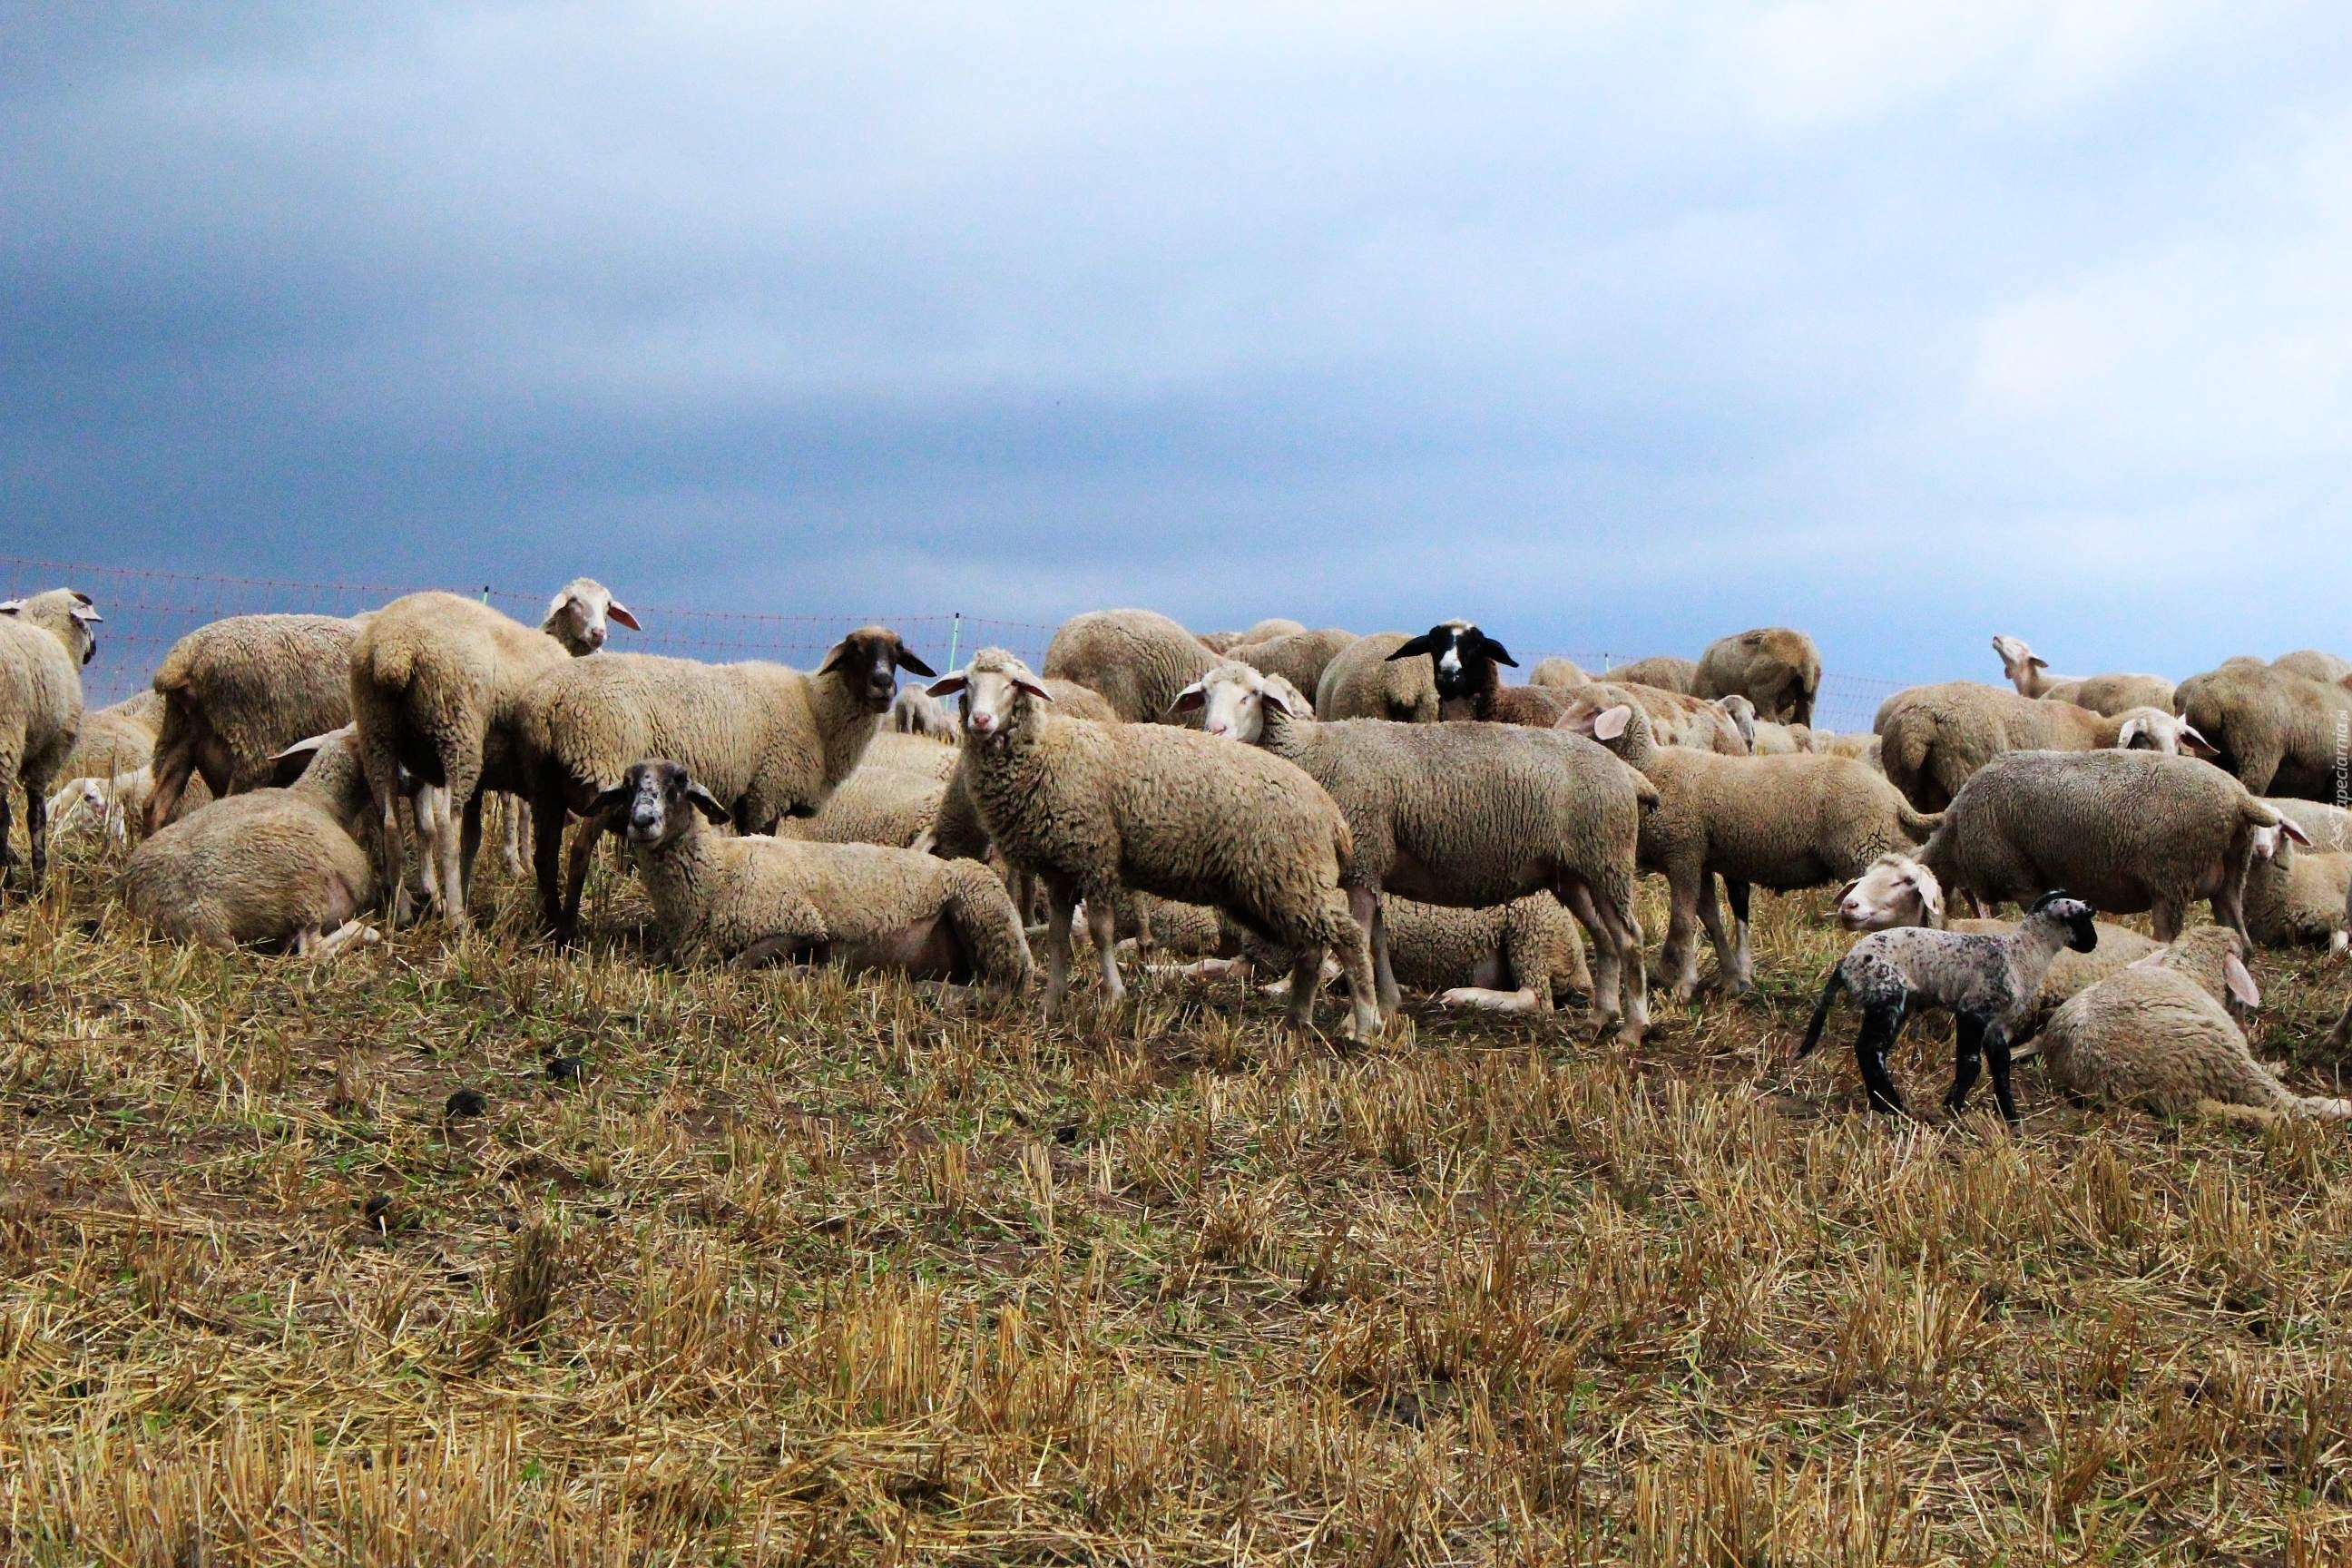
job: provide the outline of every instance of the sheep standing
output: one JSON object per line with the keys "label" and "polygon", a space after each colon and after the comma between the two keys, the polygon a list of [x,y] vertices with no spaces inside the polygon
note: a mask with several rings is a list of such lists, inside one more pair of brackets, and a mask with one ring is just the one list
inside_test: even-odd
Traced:
{"label": "sheep standing", "polygon": [[289,786],[261,786],[215,801],[154,832],[132,852],[123,872],[122,893],[127,907],[157,933],[225,951],[247,942],[287,946],[298,952],[331,952],[349,940],[367,938],[355,918],[375,902],[377,882],[373,865],[362,838],[373,800],[348,730],[299,742],[272,763],[312,752],[308,768]]}
{"label": "sheep standing", "polygon": [[1138,722],[1160,721],[1179,691],[1213,664],[1219,657],[1173,619],[1144,609],[1121,609],[1086,613],[1069,618],[1055,632],[1046,651],[1043,673],[1049,679],[1067,679],[1090,687],[1107,700],[1122,721]]}
{"label": "sheep standing", "polygon": [[[1894,851],[1882,856],[1839,891],[1836,911],[1839,925],[1847,931],[1861,932],[1914,926],[1970,933],[2001,935],[2015,931],[2018,922],[1987,919],[1947,921],[1941,887],[1935,875],[1910,855]],[[2024,1046],[2060,1005],[2084,989],[2137,959],[2161,950],[2162,944],[2126,927],[2095,921],[2096,945],[2091,952],[2062,951],[2055,955],[2034,996],[2010,1035],[2012,1047]]]}
{"label": "sheep standing", "polygon": [[2217,761],[2257,795],[2284,795],[2326,801],[2340,799],[2347,780],[2342,767],[2346,736],[2352,733],[2352,689],[2277,668],[2235,662],[2185,681],[2177,689],[2175,706],[2183,718],[2205,736],[2218,752]]}
{"label": "sheep standing", "polygon": [[191,776],[200,774],[215,798],[267,784],[276,757],[299,740],[336,731],[351,721],[350,668],[352,651],[370,617],[272,614],[233,616],[201,626],[180,639],[167,653],[152,683],[164,704],[153,760],[153,781],[143,824],[150,834],[173,818]]}
{"label": "sheep standing", "polygon": [[[1638,863],[1666,876],[1670,895],[1670,922],[1661,959],[1661,979],[1680,1001],[1697,987],[1695,923],[1703,923],[1716,949],[1720,976],[1736,994],[1753,989],[1748,905],[1751,885],[1784,891],[1855,878],[1881,854],[1925,841],[1937,821],[1916,813],[1885,779],[1853,760],[1832,756],[1725,757],[1687,748],[1657,746],[1638,707],[1621,703],[1566,722],[1603,744],[1657,787],[1659,804],[1642,816]],[[1727,942],[1714,901],[1712,878],[1722,877],[1734,917],[1735,936]]]}
{"label": "sheep standing", "polygon": [[1821,658],[1811,637],[1785,626],[1753,629],[1717,639],[1705,649],[1693,676],[1689,694],[1706,700],[1741,694],[1753,702],[1760,718],[1772,721],[1809,725],[1822,678]]}
{"label": "sheep standing", "polygon": [[1430,723],[1439,720],[1439,700],[1433,672],[1425,661],[1391,659],[1391,656],[1410,640],[1403,633],[1381,633],[1356,639],[1329,660],[1312,693],[1315,716],[1327,720],[1375,718],[1402,722]]}
{"label": "sheep standing", "polygon": [[485,604],[441,591],[406,595],[379,611],[359,635],[348,661],[347,689],[361,756],[375,797],[386,881],[395,891],[395,919],[405,919],[404,844],[395,813],[401,769],[443,793],[426,820],[462,813],[462,831],[424,833],[430,884],[448,924],[463,927],[481,829],[482,795],[490,790],[516,794],[527,786],[515,753],[514,734],[521,694],[538,675],[571,658],[596,653],[606,642],[608,621],[636,630],[639,622],[600,583],[580,577],[556,593],[539,628],[528,627]]}
{"label": "sheep standing", "polygon": [[1748,737],[1732,706],[1746,701],[1737,698],[1710,701],[1634,682],[1603,680],[1593,681],[1570,693],[1557,723],[1582,729],[1582,721],[1608,708],[1623,705],[1638,708],[1645,716],[1653,740],[1659,744],[1711,752],[1730,757],[1753,754]]}
{"label": "sheep standing", "polygon": [[1583,736],[1513,725],[1455,723],[1423,726],[1373,720],[1318,721],[1298,716],[1268,679],[1239,663],[1223,663],[1181,700],[1202,712],[1204,728],[1296,763],[1339,804],[1356,849],[1344,877],[1351,908],[1369,938],[1382,1012],[1394,1007],[1398,994],[1380,913],[1380,892],[1467,909],[1496,905],[1546,889],[1574,913],[1593,941],[1594,1023],[1637,1039],[1649,1024],[1639,925],[1633,908],[1635,853],[1643,805],[1658,798],[1656,789]]}
{"label": "sheep standing", "polygon": [[2352,663],[2338,656],[2315,649],[2302,649],[2283,655],[2270,663],[2273,669],[2331,684],[2340,685],[2352,679]]}
{"label": "sheep standing", "polygon": [[2038,899],[2015,932],[1999,937],[1916,927],[1877,931],[1858,940],[1831,973],[1795,1057],[1801,1059],[1818,1044],[1839,991],[1850,993],[1864,1015],[1854,1049],[1873,1110],[1901,1114],[1904,1104],[1886,1070],[1886,1058],[1907,1018],[1922,1012],[1941,1009],[1953,1013],[1957,1034],[1955,1071],[1945,1106],[1953,1116],[1960,1112],[1984,1058],[1990,1058],[1996,1097],[2002,1117],[2013,1125],[2020,1120],[2010,1085],[2012,1031],[2028,1009],[2053,957],[2063,949],[2094,952],[2097,940],[2090,904],[2055,890]]}
{"label": "sheep standing", "polygon": [[1386,656],[1390,662],[1427,657],[1439,699],[1439,719],[1512,723],[1548,728],[1556,723],[1566,705],[1561,696],[1548,688],[1503,686],[1498,667],[1517,665],[1506,647],[1471,622],[1458,619],[1441,623],[1418,637],[1411,638]]}
{"label": "sheep standing", "polygon": [[1026,982],[1032,963],[1019,920],[999,879],[978,863],[869,844],[800,843],[763,837],[726,837],[706,831],[702,823],[730,824],[734,813],[676,763],[646,759],[625,769],[621,784],[589,804],[592,821],[620,835],[645,884],[672,954],[684,959],[707,953],[748,965],[773,959],[835,962],[853,969],[887,969],[959,984],[973,978],[1002,991],[1018,991]]}
{"label": "sheep standing", "polygon": [[2174,708],[2174,683],[2153,675],[2107,675],[2087,678],[2055,677],[2048,674],[2046,662],[2034,654],[2021,638],[1995,635],[1991,644],[2002,662],[2004,672],[2021,696],[2072,703],[2108,716],[2120,715],[2133,709],[2151,708],[2168,712]]}
{"label": "sheep standing", "polygon": [[2074,1100],[2136,1106],[2166,1117],[2199,1112],[2266,1122],[2295,1115],[2335,1120],[2352,1120],[2352,1100],[2295,1095],[2253,1057],[2242,1030],[2227,1009],[2231,1000],[2250,1010],[2260,1005],[2260,992],[2242,961],[2242,938],[2224,927],[2199,928],[2085,990],[2057,1010],[2042,1031],[2042,1058],[2055,1084]]}
{"label": "sheep standing", "polygon": [[2138,747],[2172,754],[2206,746],[2204,736],[2167,710],[2137,708],[2117,715],[2103,715],[2073,704],[2022,697],[2013,691],[1972,682],[1950,682],[1910,689],[1895,697],[1880,727],[1882,767],[1889,779],[1923,811],[1943,808],[1974,773],[1998,755],[2015,751],[2082,751]]}
{"label": "sheep standing", "polygon": [[1124,998],[1116,957],[1115,907],[1121,888],[1220,908],[1247,929],[1294,952],[1289,1024],[1308,1026],[1323,954],[1337,948],[1351,984],[1351,1029],[1361,1037],[1381,1024],[1367,944],[1350,916],[1339,879],[1353,852],[1348,826],[1329,799],[1294,765],[1185,728],[1069,720],[1054,713],[1051,695],[1021,661],[1003,649],[989,648],[930,688],[934,695],[964,694],[961,779],[996,847],[1013,867],[1042,878],[1050,900],[1045,1007],[1050,1017],[1066,987],[1072,912],[1083,899],[1108,1002]]}
{"label": "sheep standing", "polygon": [[2109,913],[2151,912],[2156,937],[2168,942],[2179,932],[2189,902],[2210,899],[2215,921],[2243,931],[2242,894],[2248,866],[2281,837],[2305,837],[2221,770],[2196,759],[2148,752],[2014,752],[1996,758],[1968,779],[1918,856],[1951,891],[1965,891],[1982,900],[2027,902],[2053,887],[2069,887]]}
{"label": "sheep standing", "polygon": [[740,830],[770,834],[785,816],[814,816],[862,758],[895,694],[899,668],[928,676],[933,672],[887,627],[867,626],[845,636],[813,674],[761,660],[717,666],[656,656],[616,654],[558,662],[526,686],[517,702],[514,728],[518,770],[529,786],[534,830],[534,860],[545,924],[565,940],[576,931],[579,900],[601,827],[587,822],[574,837],[567,873],[560,867],[565,818],[616,785],[634,762],[657,756],[677,761],[709,793],[727,804]]}
{"label": "sheep standing", "polygon": [[0,605],[0,879],[16,859],[10,841],[10,792],[21,786],[25,795],[32,888],[37,890],[45,880],[47,857],[47,812],[49,786],[75,748],[84,717],[80,670],[96,654],[96,638],[90,628],[103,621],[86,595],[62,588]]}

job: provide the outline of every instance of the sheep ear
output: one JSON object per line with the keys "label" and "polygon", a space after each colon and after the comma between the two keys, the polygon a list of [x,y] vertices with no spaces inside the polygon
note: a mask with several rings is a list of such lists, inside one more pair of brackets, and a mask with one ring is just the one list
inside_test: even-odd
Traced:
{"label": "sheep ear", "polygon": [[23,607],[23,599],[14,599],[0,603],[0,615],[17,616]]}
{"label": "sheep ear", "polygon": [[687,788],[688,798],[709,821],[719,825],[725,825],[732,820],[732,815],[729,808],[716,798],[709,789],[698,782],[689,782]]}
{"label": "sheep ear", "polygon": [[1594,719],[1592,731],[1595,738],[1603,741],[1618,738],[1624,733],[1630,723],[1632,713],[1631,705],[1618,704],[1601,711]]}
{"label": "sheep ear", "polygon": [[309,737],[291,743],[268,759],[274,763],[295,756],[315,752],[330,742],[341,738],[351,731],[351,726]]}
{"label": "sheep ear", "polygon": [[585,819],[592,822],[602,819],[626,803],[635,792],[626,784],[607,788],[590,800],[580,815]]}
{"label": "sheep ear", "polygon": [[1430,637],[1426,634],[1409,639],[1387,657],[1387,661],[1392,662],[1427,655],[1431,650]]}
{"label": "sheep ear", "polygon": [[2235,952],[2225,954],[2223,966],[2225,984],[2229,994],[2242,1005],[2250,1009],[2261,1006],[2261,993],[2250,972]]}
{"label": "sheep ear", "polygon": [[1202,683],[1197,681],[1181,689],[1165,710],[1170,714],[1195,711],[1203,707],[1205,702],[1205,694]]}
{"label": "sheep ear", "polygon": [[1050,704],[1055,701],[1051,692],[1035,681],[1016,678],[1011,681],[1016,689],[1028,694],[1037,700]]}
{"label": "sheep ear", "polygon": [[894,652],[894,663],[898,668],[908,671],[917,676],[928,679],[935,676],[937,671],[901,644]]}
{"label": "sheep ear", "polygon": [[2306,848],[2311,846],[2313,840],[2291,819],[2282,816],[2280,823],[2280,832],[2284,837]]}
{"label": "sheep ear", "polygon": [[1274,689],[1269,687],[1261,690],[1260,694],[1262,704],[1266,707],[1277,710],[1286,716],[1296,717],[1288,700]]}
{"label": "sheep ear", "polygon": [[968,683],[966,671],[959,670],[936,679],[925,689],[928,695],[938,698],[954,695],[964,690]]}
{"label": "sheep ear", "polygon": [[1833,902],[1842,903],[1846,897],[1853,892],[1859,885],[1860,878],[1850,880],[1842,886],[1833,896]]}
{"label": "sheep ear", "polygon": [[2183,750],[2193,755],[2208,758],[2219,757],[2219,750],[2200,732],[2191,726],[2184,722],[2179,727],[2179,732]]}
{"label": "sheep ear", "polygon": [[1919,896],[1925,919],[1931,929],[1940,929],[1945,925],[1946,909],[1940,886],[1933,881],[1915,877],[1911,884]]}
{"label": "sheep ear", "polygon": [[1480,642],[1486,653],[1494,662],[1517,668],[1517,661],[1512,658],[1506,647],[1496,640],[1482,633],[1480,637]]}
{"label": "sheep ear", "polygon": [[2116,744],[2117,749],[2129,749],[2134,742],[2147,732],[2148,725],[2145,718],[2136,718],[2126,720],[2119,727]]}
{"label": "sheep ear", "polygon": [[103,617],[93,608],[88,607],[88,602],[84,601],[82,605],[73,608],[69,613],[74,620],[85,626],[103,624]]}
{"label": "sheep ear", "polygon": [[641,625],[634,614],[619,601],[614,600],[608,604],[608,618],[631,630],[642,630]]}
{"label": "sheep ear", "polygon": [[2029,667],[2038,669],[2047,670],[2048,667],[2047,661],[2039,656],[2029,656],[2025,662]]}

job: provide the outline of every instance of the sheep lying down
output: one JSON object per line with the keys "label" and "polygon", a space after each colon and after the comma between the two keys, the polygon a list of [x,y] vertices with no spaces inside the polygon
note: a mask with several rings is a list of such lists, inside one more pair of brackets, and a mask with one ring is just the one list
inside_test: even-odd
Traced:
{"label": "sheep lying down", "polygon": [[982,864],[875,845],[795,842],[761,836],[725,837],[709,826],[730,821],[730,811],[677,763],[649,759],[629,766],[622,783],[593,802],[590,816],[620,833],[650,897],[669,950],[682,957],[706,954],[745,965],[769,962],[831,962],[856,970],[885,969],[957,984],[977,980],[1001,989],[1018,990],[1031,973],[1031,957],[1016,912],[1000,879]]}
{"label": "sheep lying down", "polygon": [[2054,1084],[2076,1100],[2134,1106],[2167,1117],[2200,1112],[2262,1122],[2297,1115],[2334,1120],[2352,1119],[2352,1100],[2295,1095],[2255,1058],[2228,1004],[2257,1008],[2261,994],[2243,962],[2244,941],[2226,926],[2200,927],[2077,994],[2054,1013],[2042,1031],[2042,1057]]}

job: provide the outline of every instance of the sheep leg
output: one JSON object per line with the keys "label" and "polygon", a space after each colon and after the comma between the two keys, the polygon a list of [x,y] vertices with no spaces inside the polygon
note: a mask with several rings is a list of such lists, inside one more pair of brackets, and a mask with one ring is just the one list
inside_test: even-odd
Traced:
{"label": "sheep leg", "polygon": [[27,785],[26,812],[30,857],[30,888],[37,893],[44,884],[47,868],[47,804],[42,789]]}
{"label": "sheep leg", "polygon": [[509,795],[502,797],[500,805],[501,843],[501,861],[509,876],[519,878],[526,871],[526,863],[520,848],[521,831],[527,808],[520,796]]}
{"label": "sheep leg", "polygon": [[[1584,928],[1590,940],[1590,966],[1594,979],[1586,1023],[1598,1035],[1612,1030],[1620,1017],[1622,980],[1616,934],[1601,917],[1590,890],[1580,882],[1570,882],[1555,889],[1555,896]],[[1637,968],[1642,961],[1637,951],[1634,961]]]}
{"label": "sheep leg", "polygon": [[563,928],[567,934],[576,933],[584,887],[598,844],[609,825],[602,816],[584,818],[572,839],[567,869],[562,915]]}
{"label": "sheep leg", "polygon": [[2241,873],[2236,879],[2229,881],[2210,897],[2210,904],[2215,922],[2233,929],[2246,941],[2250,951],[2254,944],[2246,927],[2243,908],[2244,874]]}
{"label": "sheep leg", "polygon": [[[1668,868],[1670,907],[1668,927],[1661,954],[1659,978],[1677,1002],[1687,1002],[1696,990],[1696,957],[1693,929],[1703,896],[1711,904],[1710,879],[1702,863],[1680,862]],[[1719,930],[1719,921],[1710,922]]]}
{"label": "sheep leg", "polygon": [[1628,885],[1612,900],[1594,900],[1594,907],[1609,923],[1618,950],[1620,986],[1626,993],[1619,998],[1624,1016],[1619,1027],[1620,1040],[1628,1044],[1637,1044],[1648,1032],[1651,1021],[1647,1003],[1647,979],[1643,950],[1643,935]]}
{"label": "sheep leg", "polygon": [[1904,1114],[1905,1105],[1887,1071],[1886,1058],[1897,1038],[1904,1020],[1903,1005],[1899,1001],[1892,1004],[1879,1003],[1865,1007],[1862,1027],[1855,1043],[1856,1059],[1865,1085],[1871,1109],[1888,1114]]}
{"label": "sheep leg", "polygon": [[1751,929],[1749,907],[1751,887],[1748,882],[1726,878],[1725,889],[1734,921],[1735,952],[1728,973],[1735,994],[1745,994],[1754,990],[1750,942]]}
{"label": "sheep leg", "polygon": [[1972,1014],[1961,1013],[1955,1017],[1956,1051],[1953,1080],[1945,1100],[1947,1112],[1955,1117],[1960,1114],[1967,1097],[1979,1076],[1985,1036],[1985,1022]]}
{"label": "sheep leg", "polygon": [[1045,936],[1046,953],[1046,982],[1042,999],[1043,1016],[1049,1020],[1055,1016],[1066,990],[1071,954],[1071,928],[1075,900],[1060,891],[1049,889],[1047,922]]}
{"label": "sheep leg", "polygon": [[12,813],[7,781],[15,769],[0,771],[0,883],[5,883],[5,871],[15,864],[16,857],[11,842]]}
{"label": "sheep leg", "polygon": [[2185,900],[2175,895],[2165,895],[2155,899],[2151,910],[2151,926],[2153,937],[2159,942],[2168,943],[2177,939],[2184,922],[2185,913]]}
{"label": "sheep leg", "polygon": [[[396,759],[388,747],[371,743],[363,731],[361,736],[361,762],[378,816],[378,848],[383,886],[388,890],[393,925],[407,925],[414,912],[406,884],[406,846],[399,817],[400,772]],[[154,793],[150,798],[150,832],[153,831],[155,804],[163,798],[163,764],[159,759]]]}
{"label": "sheep leg", "polygon": [[1984,1047],[1990,1063],[1995,1096],[2004,1120],[2013,1128],[2020,1124],[2021,1117],[2014,1101],[2011,1079],[2012,1052],[2006,1029],[1997,1025],[1987,1028],[1984,1038]]}
{"label": "sheep leg", "polygon": [[445,918],[452,927],[463,928],[469,919],[469,896],[476,858],[482,840],[484,794],[477,787],[465,800],[458,829],[443,847],[443,906]]}
{"label": "sheep leg", "polygon": [[1541,1010],[1536,987],[1529,987],[1512,992],[1473,986],[1449,988],[1436,998],[1439,1005],[1507,1014],[1528,1014]]}
{"label": "sheep leg", "polygon": [[562,837],[565,812],[560,799],[543,796],[534,802],[532,826],[534,871],[540,892],[543,932],[559,939],[566,938],[559,893]]}
{"label": "sheep leg", "polygon": [[1087,922],[1090,939],[1096,948],[1103,984],[1106,1005],[1116,1007],[1124,1002],[1125,988],[1119,975],[1116,949],[1116,911],[1109,899],[1088,898],[1087,901]]}
{"label": "sheep leg", "polygon": [[1401,1004],[1401,994],[1390,966],[1385,923],[1381,910],[1378,888],[1351,886],[1346,889],[1349,911],[1362,937],[1364,946],[1370,959],[1371,993],[1382,1016],[1394,1015]]}
{"label": "sheep leg", "polygon": [[2331,1032],[2330,1038],[2331,1047],[2340,1052],[2352,1044],[2352,1002],[2347,1002],[2347,1005]]}
{"label": "sheep leg", "polygon": [[168,747],[160,747],[152,759],[152,785],[144,814],[143,833],[151,836],[165,825],[177,806],[194,766],[194,737],[183,734],[175,736]]}

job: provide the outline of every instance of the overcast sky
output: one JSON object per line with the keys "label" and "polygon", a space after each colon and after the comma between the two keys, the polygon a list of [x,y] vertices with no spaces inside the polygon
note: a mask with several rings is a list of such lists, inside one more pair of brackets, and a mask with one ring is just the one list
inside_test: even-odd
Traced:
{"label": "overcast sky", "polygon": [[0,6],[0,470],[14,553],[237,573],[546,588],[585,570],[637,601],[790,613],[962,611],[1026,620],[1139,602],[1207,628],[1278,613],[1370,630],[1470,614],[1522,651],[1689,652],[1720,632],[1780,621],[1812,629],[1834,670],[1998,677],[1990,634],[2024,634],[2062,670],[2201,668],[2233,652],[2352,645],[2345,583],[2352,341],[2352,27],[2329,5],[2093,4],[1677,5],[1103,5]]}

